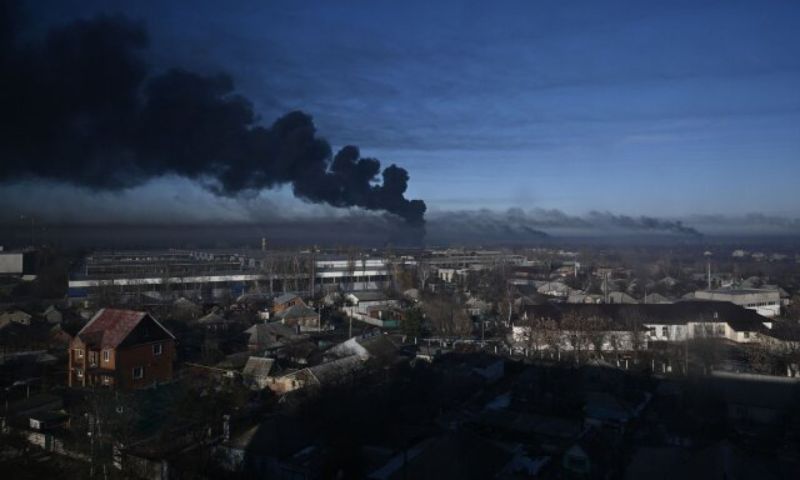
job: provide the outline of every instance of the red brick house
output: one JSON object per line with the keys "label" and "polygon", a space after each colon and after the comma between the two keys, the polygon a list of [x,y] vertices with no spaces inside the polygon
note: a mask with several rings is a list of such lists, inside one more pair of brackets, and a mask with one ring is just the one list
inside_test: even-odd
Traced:
{"label": "red brick house", "polygon": [[102,386],[123,389],[134,389],[148,387],[156,383],[172,380],[175,351],[175,337],[149,313],[137,311],[113,309],[101,309],[75,336],[70,345],[68,379],[69,386]]}

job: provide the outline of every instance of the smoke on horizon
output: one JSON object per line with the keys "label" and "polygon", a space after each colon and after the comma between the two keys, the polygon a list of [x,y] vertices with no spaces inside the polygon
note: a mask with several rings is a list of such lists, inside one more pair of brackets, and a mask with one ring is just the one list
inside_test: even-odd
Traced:
{"label": "smoke on horizon", "polygon": [[436,235],[436,230],[471,233],[476,235],[494,232],[503,233],[515,238],[540,238],[556,232],[568,231],[573,234],[656,233],[692,237],[702,237],[701,233],[696,229],[685,225],[681,220],[668,220],[645,216],[638,217],[595,211],[579,216],[567,214],[561,210],[536,208],[527,211],[520,208],[512,208],[505,211],[479,210],[468,210],[445,212],[435,212],[430,215],[429,235]]}
{"label": "smoke on horizon", "polygon": [[194,180],[218,196],[233,197],[289,184],[295,196],[307,201],[339,207],[355,207],[397,215],[413,226],[424,225],[425,202],[405,198],[409,178],[408,171],[393,164],[383,169],[377,159],[362,158],[358,147],[346,146],[334,154],[329,143],[318,136],[311,115],[297,111],[286,114],[268,127],[262,126],[249,100],[236,93],[233,80],[226,74],[204,75],[177,68],[156,74],[149,70],[143,58],[149,38],[143,25],[120,16],[101,16],[50,29],[41,41],[31,41],[17,14],[18,4],[0,0],[0,92],[4,125],[0,132],[0,183],[42,178],[99,191],[121,191],[165,175],[176,175]]}

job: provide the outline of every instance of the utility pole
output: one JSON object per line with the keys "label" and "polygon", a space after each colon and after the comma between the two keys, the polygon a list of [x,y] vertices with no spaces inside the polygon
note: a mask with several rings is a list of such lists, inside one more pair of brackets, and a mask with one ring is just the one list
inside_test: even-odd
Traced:
{"label": "utility pole", "polygon": [[310,263],[310,278],[309,280],[310,284],[309,293],[312,298],[314,297],[316,290],[315,280],[316,270],[315,272],[316,264],[316,246],[311,248]]}

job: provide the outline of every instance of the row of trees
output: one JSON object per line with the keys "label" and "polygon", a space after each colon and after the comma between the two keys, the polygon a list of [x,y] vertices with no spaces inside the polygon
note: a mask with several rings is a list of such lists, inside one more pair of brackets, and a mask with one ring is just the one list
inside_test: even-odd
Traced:
{"label": "row of trees", "polygon": [[578,362],[592,354],[599,358],[610,352],[617,355],[623,352],[631,352],[635,355],[646,347],[646,339],[638,321],[632,318],[627,320],[625,327],[615,328],[608,319],[595,315],[581,315],[570,311],[558,321],[545,317],[534,317],[518,322],[518,334],[522,334],[522,341],[526,348],[541,355],[546,351],[559,356],[565,350],[573,353]]}

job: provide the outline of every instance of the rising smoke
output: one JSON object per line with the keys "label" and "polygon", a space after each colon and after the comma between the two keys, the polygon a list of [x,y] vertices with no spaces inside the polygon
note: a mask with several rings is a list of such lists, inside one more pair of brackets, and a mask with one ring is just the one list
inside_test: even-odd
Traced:
{"label": "rising smoke", "polygon": [[347,146],[334,155],[330,144],[318,136],[311,115],[297,111],[286,114],[268,127],[261,125],[249,100],[236,93],[232,79],[224,74],[207,76],[175,68],[157,75],[149,71],[142,56],[149,42],[143,25],[121,17],[104,16],[50,29],[41,41],[28,42],[29,35],[18,20],[16,2],[0,2],[0,94],[4,124],[0,132],[0,181],[8,182],[31,178],[50,179],[96,190],[120,190],[143,184],[153,178],[171,174],[193,179],[217,195],[232,196],[289,184],[295,195],[308,201],[342,207],[354,206],[395,214],[414,226],[424,224],[425,202],[404,198],[409,178],[407,171],[392,164],[382,170],[377,159],[362,158],[357,147]]}

